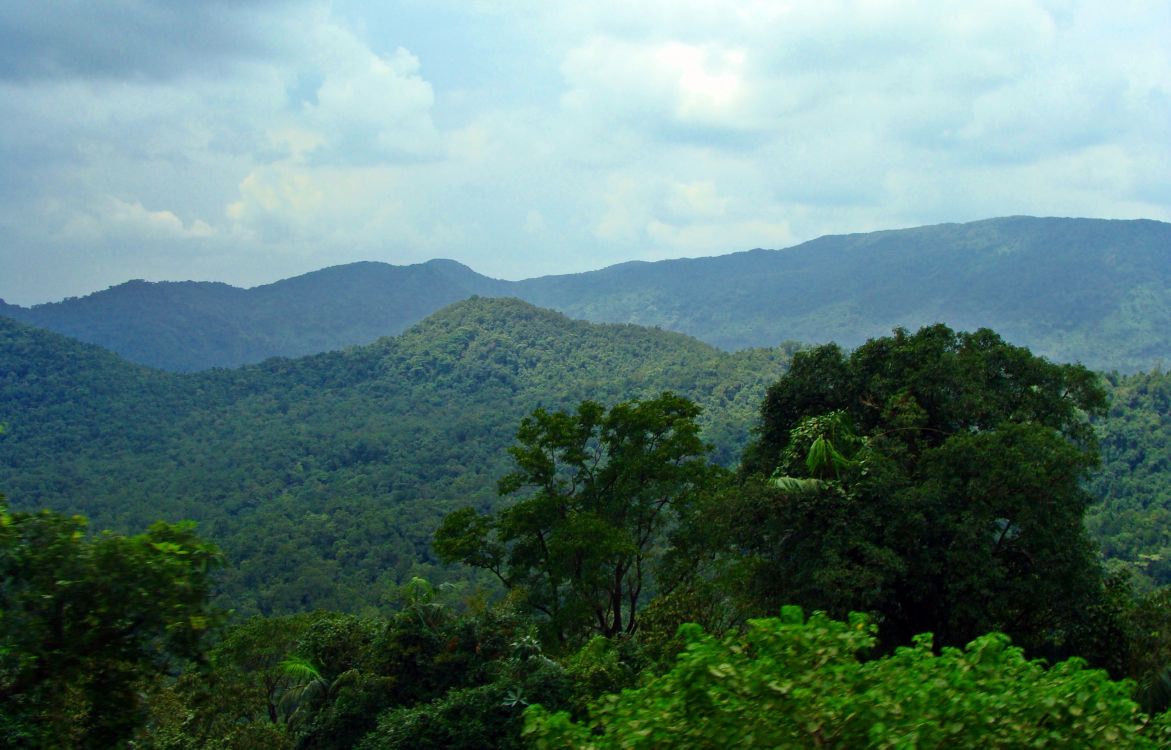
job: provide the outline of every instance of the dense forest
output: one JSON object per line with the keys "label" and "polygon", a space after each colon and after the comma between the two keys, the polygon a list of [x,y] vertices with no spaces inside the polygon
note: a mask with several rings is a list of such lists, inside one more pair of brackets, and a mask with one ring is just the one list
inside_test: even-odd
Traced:
{"label": "dense forest", "polygon": [[404,267],[370,262],[339,266],[247,290],[216,283],[131,281],[88,296],[25,308],[0,302],[0,314],[102,346],[130,360],[169,370],[188,371],[258,362],[272,356],[299,356],[371,342],[381,336],[397,334],[448,304],[473,296],[512,296],[592,322],[632,323],[685,333],[727,350],[775,346],[784,340],[835,341],[850,348],[899,326],[913,328],[941,321],[962,330],[988,327],[1054,361],[1077,361],[1099,370],[1145,371],[1171,356],[1164,333],[1171,327],[1171,224],[1149,221],[1009,217],[966,223],[821,238],[784,250],[755,250],[716,257],[622,264],[592,272],[507,281],[488,278],[454,261],[440,260]]}
{"label": "dense forest", "polygon": [[1171,585],[1171,374],[1157,370],[1128,376],[1109,375],[1104,379],[1112,400],[1109,412],[1099,425],[1103,462],[1102,469],[1091,478],[1089,488],[1100,501],[1087,512],[1087,525],[1100,544],[1107,559],[1125,561],[1150,585]]}
{"label": "dense forest", "polygon": [[402,335],[364,347],[297,360],[274,360],[247,368],[176,376],[129,364],[102,350],[10,322],[0,321],[0,410],[9,429],[0,439],[0,483],[16,508],[47,507],[88,516],[95,526],[129,533],[160,519],[191,519],[228,554],[230,565],[221,580],[224,601],[241,613],[285,613],[320,607],[352,611],[380,605],[395,587],[419,574],[441,583],[450,573],[436,569],[429,539],[443,513],[461,503],[494,504],[496,479],[508,468],[507,448],[520,418],[535,406],[562,407],[590,397],[607,403],[672,390],[701,404],[705,439],[716,445],[714,460],[730,466],[748,438],[752,417],[767,384],[778,378],[789,355],[783,350],[748,350],[730,355],[681,335],[630,326],[590,326],[515,300],[474,299],[456,304]]}
{"label": "dense forest", "polygon": [[[507,447],[520,418],[535,406],[564,407],[589,397],[605,404],[674,390],[702,406],[700,421],[716,462],[729,467],[738,461],[766,386],[780,376],[796,347],[726,354],[683,336],[631,326],[592,326],[515,301],[480,299],[456,304],[400,336],[362,347],[295,360],[276,359],[243,369],[173,375],[129,364],[103,350],[0,319],[0,410],[9,429],[0,438],[0,482],[16,508],[47,507],[88,516],[95,526],[128,533],[162,520],[194,519],[230,556],[221,584],[226,601],[242,613],[281,613],[316,607],[357,611],[379,602],[389,588],[419,575],[442,583],[450,571],[437,568],[429,538],[440,516],[465,499],[489,508],[496,500],[494,482],[508,467]],[[1088,511],[1088,524],[1108,557],[1134,569],[1140,581],[1171,583],[1162,561],[1168,545],[1163,520],[1171,511],[1166,465],[1171,431],[1170,376],[1157,372],[1105,378],[1112,404],[1109,413],[1094,420],[1102,442],[1103,467],[1089,482],[1097,502]]]}
{"label": "dense forest", "polygon": [[634,326],[580,323],[520,301],[476,298],[454,304],[398,336],[343,351],[226,370],[175,375],[128,363],[105,350],[0,319],[0,489],[0,744],[16,748],[176,748],[790,747],[1160,747],[1171,741],[1171,626],[1165,527],[1171,383],[1163,372],[1101,376],[1079,365],[1053,364],[985,329],[961,334],[941,324],[873,339],[850,351],[832,345],[724,352],[682,335]]}

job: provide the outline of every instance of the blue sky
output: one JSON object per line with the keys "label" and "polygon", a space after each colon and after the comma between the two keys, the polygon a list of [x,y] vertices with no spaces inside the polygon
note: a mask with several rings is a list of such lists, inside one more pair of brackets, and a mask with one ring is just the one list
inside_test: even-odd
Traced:
{"label": "blue sky", "polygon": [[85,294],[132,278],[219,280],[246,287],[358,259],[404,264],[445,256],[501,279],[586,270],[628,260],[713,255],[757,247],[786,247],[817,236],[1018,214],[1171,220],[1171,9],[1167,1],[985,0],[974,2],[871,0],[560,2],[482,1],[170,0],[0,0],[0,298],[23,305]]}

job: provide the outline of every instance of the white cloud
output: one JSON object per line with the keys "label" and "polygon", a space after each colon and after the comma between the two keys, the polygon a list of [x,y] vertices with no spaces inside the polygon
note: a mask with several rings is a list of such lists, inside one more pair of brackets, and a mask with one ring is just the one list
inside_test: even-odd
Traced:
{"label": "white cloud", "polygon": [[201,219],[195,219],[185,224],[175,213],[169,210],[149,210],[137,201],[130,203],[111,197],[104,213],[101,218],[104,223],[135,238],[143,237],[184,238],[206,238],[214,233],[213,229]]}
{"label": "white cloud", "polygon": [[569,88],[562,98],[562,104],[574,117],[601,118],[605,127],[615,120],[634,127],[645,126],[657,130],[673,124],[738,130],[751,124],[744,109],[745,93],[742,78],[745,56],[742,50],[675,42],[655,43],[633,43],[610,38],[595,38],[571,51],[562,67]]}
{"label": "white cloud", "polygon": [[197,218],[184,222],[175,212],[165,209],[148,209],[139,201],[125,201],[113,196],[103,196],[91,205],[82,207],[64,205],[59,202],[53,202],[46,206],[46,211],[56,219],[49,227],[54,239],[70,243],[94,243],[204,239],[214,236],[215,231],[206,221]]}
{"label": "white cloud", "polygon": [[718,217],[726,214],[730,198],[721,196],[717,192],[715,184],[710,179],[686,183],[676,183],[671,186],[670,195],[667,201],[667,207],[673,215],[684,218],[697,217]]}
{"label": "white cloud", "polygon": [[224,16],[172,4],[156,7],[146,33],[117,32],[139,21],[132,6],[77,7],[75,22],[59,24],[35,8],[0,19],[0,38],[29,60],[0,68],[0,204],[0,297],[27,302],[83,292],[152,271],[163,278],[196,274],[247,285],[360,258],[412,263],[433,256],[455,257],[486,273],[509,278],[580,270],[626,260],[709,254],[795,242],[821,234],[1024,213],[1171,219],[1171,47],[1171,6],[1161,0],[986,0],[828,0],[817,2],[683,0],[467,3],[445,0],[378,7],[350,0],[283,0],[243,5]]}
{"label": "white cloud", "polygon": [[401,46],[390,57],[380,57],[372,52],[350,32],[340,27],[327,25],[317,35],[310,53],[320,60],[318,69],[324,78],[314,94],[315,102],[305,104],[298,118],[321,138],[321,144],[311,156],[332,163],[372,163],[433,158],[439,154],[440,139],[430,117],[434,99],[430,85],[419,76],[419,60]]}
{"label": "white cloud", "polygon": [[[285,164],[257,168],[240,182],[240,199],[227,207],[227,216],[237,223],[258,225],[268,223],[284,225],[290,220],[312,223],[318,220],[318,213],[326,201],[326,189],[310,170]],[[342,200],[350,196],[342,195],[330,195],[331,199]]]}

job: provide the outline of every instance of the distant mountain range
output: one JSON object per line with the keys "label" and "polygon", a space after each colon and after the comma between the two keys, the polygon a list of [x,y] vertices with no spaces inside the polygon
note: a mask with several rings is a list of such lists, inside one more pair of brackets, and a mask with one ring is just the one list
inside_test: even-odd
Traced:
{"label": "distant mountain range", "polygon": [[89,296],[26,308],[0,303],[3,315],[111,349],[130,360],[169,370],[190,371],[339,349],[396,334],[451,302],[474,296],[512,296],[589,321],[634,323],[686,333],[726,350],[775,345],[785,340],[819,343],[832,340],[849,347],[899,326],[913,328],[939,320],[959,329],[991,327],[1008,339],[1058,361],[1079,361],[1098,369],[1143,370],[1171,357],[1171,224],[1146,220],[1123,221],[1012,217],[966,223],[820,238],[785,250],[754,250],[709,258],[625,263],[597,271],[509,282],[488,278],[454,261],[436,260],[408,267],[368,262],[335,267],[247,290],[218,283],[132,281]]}
{"label": "distant mountain range", "polygon": [[495,296],[496,284],[505,289],[508,282],[495,282],[455,262],[438,260],[408,267],[369,262],[333,267],[247,290],[216,282],[147,282],[136,279],[91,295],[27,308],[0,303],[0,315],[107,348],[134,362],[173,371],[190,371],[255,363],[274,356],[293,357],[339,349],[399,333],[445,306],[474,295]]}

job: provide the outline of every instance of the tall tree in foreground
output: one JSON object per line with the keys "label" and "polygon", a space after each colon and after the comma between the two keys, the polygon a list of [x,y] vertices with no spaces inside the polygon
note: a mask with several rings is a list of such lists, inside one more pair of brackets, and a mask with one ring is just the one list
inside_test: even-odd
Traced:
{"label": "tall tree in foreground", "polygon": [[198,656],[202,637],[217,619],[207,608],[211,572],[221,561],[217,549],[197,539],[189,525],[156,524],[144,535],[127,537],[108,533],[87,537],[85,519],[50,513],[11,513],[0,497],[0,746],[11,748],[121,748],[143,718],[140,692],[173,659]]}
{"label": "tall tree in foreground", "polygon": [[1106,397],[1096,376],[1081,366],[1053,364],[1005,341],[987,329],[963,334],[938,325],[867,342],[848,356],[832,344],[797,354],[790,371],[770,389],[762,407],[759,441],[747,452],[745,471],[759,478],[745,484],[730,532],[738,551],[751,553],[750,597],[764,613],[790,602],[843,617],[850,611],[875,612],[886,645],[906,644],[915,633],[932,632],[940,644],[962,645],[985,632],[1002,631],[1026,648],[1053,655],[1095,651],[1093,618],[1102,590],[1100,565],[1082,524],[1089,497],[1081,482],[1097,461],[1097,447],[1087,415],[1102,413]]}
{"label": "tall tree in foreground", "polygon": [[608,410],[593,401],[582,402],[575,413],[538,411],[523,420],[511,451],[517,468],[498,482],[501,496],[528,490],[517,502],[494,514],[482,515],[470,507],[450,514],[436,534],[435,549],[444,560],[462,562],[492,571],[508,588],[520,592],[528,605],[547,616],[550,634],[563,643],[593,633],[610,636],[636,631],[640,607],[659,546],[677,511],[695,500],[719,470],[704,458],[709,448],[699,439],[698,406],[686,399],[666,392],[655,399],[622,403]]}

